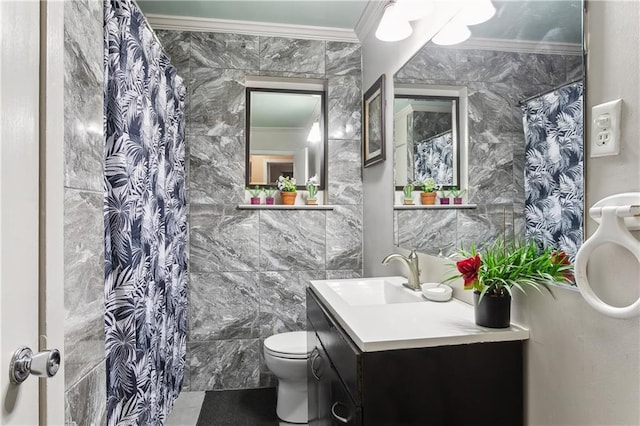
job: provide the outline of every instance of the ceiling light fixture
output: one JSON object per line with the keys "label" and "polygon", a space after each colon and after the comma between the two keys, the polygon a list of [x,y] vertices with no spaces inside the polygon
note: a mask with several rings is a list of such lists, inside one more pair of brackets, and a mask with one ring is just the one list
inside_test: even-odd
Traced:
{"label": "ceiling light fixture", "polygon": [[321,137],[319,123],[317,121],[313,123],[307,138],[307,142],[310,142],[312,145],[321,141]]}
{"label": "ceiling light fixture", "polygon": [[385,7],[382,18],[375,33],[376,38],[382,41],[390,42],[402,40],[410,36],[413,30],[407,19],[398,13],[397,6],[395,0],[391,0]]}
{"label": "ceiling light fixture", "polygon": [[495,15],[496,9],[490,0],[466,0],[464,6],[457,17],[463,23],[468,26],[480,24],[489,20]]}
{"label": "ceiling light fixture", "polygon": [[435,44],[442,45],[452,45],[461,43],[470,37],[471,33],[468,27],[456,17],[456,18],[451,21],[444,26],[432,39]]}
{"label": "ceiling light fixture", "polygon": [[418,20],[424,18],[430,14],[434,9],[434,5],[432,1],[428,0],[397,0],[396,5],[397,13],[401,16],[408,21],[413,21]]}

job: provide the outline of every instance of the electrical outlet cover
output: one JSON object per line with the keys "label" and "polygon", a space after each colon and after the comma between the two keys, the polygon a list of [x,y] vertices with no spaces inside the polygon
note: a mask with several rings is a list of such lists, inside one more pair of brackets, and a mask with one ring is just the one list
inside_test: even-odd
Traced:
{"label": "electrical outlet cover", "polygon": [[612,101],[592,107],[591,124],[592,124],[590,136],[590,157],[600,157],[605,156],[618,155],[620,150],[620,124],[622,99]]}

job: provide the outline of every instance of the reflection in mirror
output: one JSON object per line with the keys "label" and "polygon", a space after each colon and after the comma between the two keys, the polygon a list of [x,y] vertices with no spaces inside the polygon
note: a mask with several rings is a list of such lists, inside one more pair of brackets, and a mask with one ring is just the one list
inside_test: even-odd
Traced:
{"label": "reflection in mirror", "polygon": [[395,181],[396,189],[401,189],[406,183],[422,182],[430,177],[434,179],[436,184],[445,189],[459,188],[458,146],[459,130],[458,120],[459,114],[459,99],[455,97],[433,97],[407,96],[397,95],[394,100],[394,117]]}
{"label": "reflection in mirror", "polygon": [[582,242],[584,206],[583,169],[583,62],[582,1],[494,1],[497,12],[494,18],[483,24],[471,27],[472,37],[464,43],[453,46],[439,46],[428,43],[394,75],[394,87],[466,86],[466,111],[468,146],[467,161],[460,161],[460,175],[468,177],[466,202],[478,206],[473,209],[396,209],[394,222],[396,243],[404,248],[416,247],[423,253],[448,256],[462,246],[469,248],[472,243],[480,248],[498,238],[533,239],[541,244],[564,250],[572,259]]}
{"label": "reflection in mirror", "polygon": [[324,162],[326,146],[326,137],[324,129],[325,92],[258,88],[247,88],[247,129],[246,186],[274,186],[277,179],[281,175],[295,178],[299,189],[303,189],[306,182],[311,179],[318,184],[320,189],[324,189]]}

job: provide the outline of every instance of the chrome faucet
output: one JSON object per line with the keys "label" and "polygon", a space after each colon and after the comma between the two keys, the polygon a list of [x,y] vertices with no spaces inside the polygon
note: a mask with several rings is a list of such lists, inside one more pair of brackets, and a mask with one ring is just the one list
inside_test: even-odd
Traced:
{"label": "chrome faucet", "polygon": [[421,291],[420,282],[420,273],[418,256],[415,248],[411,250],[410,255],[406,256],[397,253],[388,255],[382,260],[382,264],[386,265],[392,260],[397,260],[403,263],[407,267],[409,271],[408,277],[408,283],[403,283],[404,286],[409,288],[415,291]]}

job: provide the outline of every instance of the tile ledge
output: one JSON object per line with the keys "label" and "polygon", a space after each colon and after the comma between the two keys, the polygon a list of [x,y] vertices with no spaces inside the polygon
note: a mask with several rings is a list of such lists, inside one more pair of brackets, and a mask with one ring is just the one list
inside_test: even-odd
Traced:
{"label": "tile ledge", "polygon": [[412,210],[416,209],[420,210],[423,209],[427,210],[431,209],[435,210],[448,209],[473,209],[477,208],[477,204],[453,204],[445,205],[440,204],[436,205],[394,205],[394,210]]}
{"label": "tile ledge", "polygon": [[335,206],[331,205],[285,205],[277,204],[273,205],[259,204],[261,205],[253,204],[238,204],[237,207],[238,210],[333,210]]}

